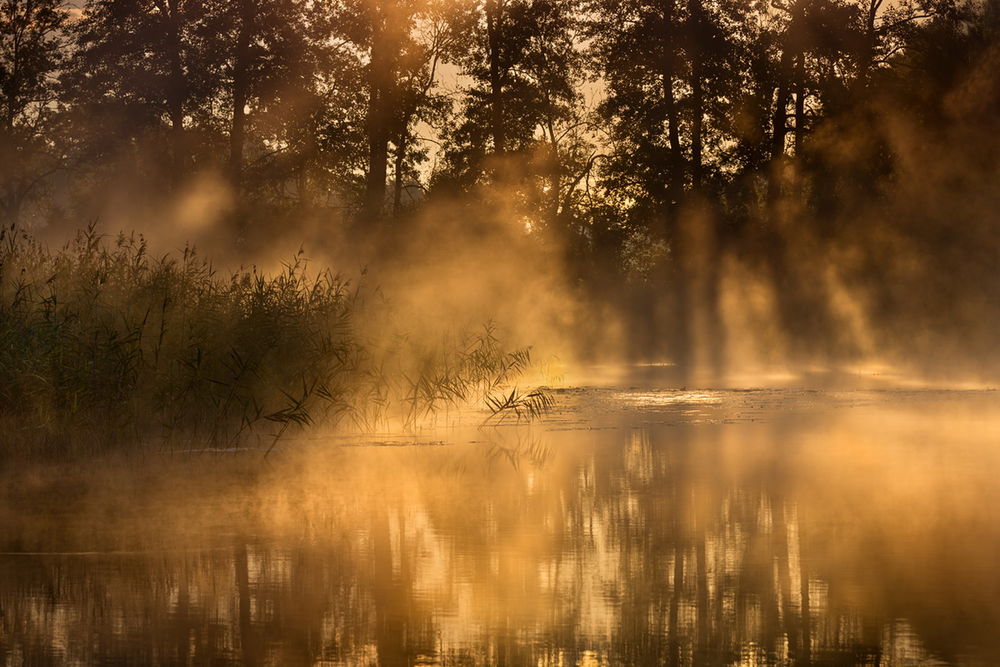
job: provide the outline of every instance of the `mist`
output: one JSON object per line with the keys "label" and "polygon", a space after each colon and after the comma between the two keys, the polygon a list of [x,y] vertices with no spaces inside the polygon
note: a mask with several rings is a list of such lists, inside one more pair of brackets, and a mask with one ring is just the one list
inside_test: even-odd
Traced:
{"label": "mist", "polygon": [[[995,216],[996,126],[994,11],[991,4],[892,5],[819,4],[769,11],[721,3],[684,5],[675,16],[655,18],[639,2],[621,6],[638,24],[617,34],[611,4],[566,2],[469,5],[441,2],[312,6],[289,1],[246,10],[198,5],[183,10],[180,52],[157,41],[156,3],[134,15],[136,41],[116,44],[113,3],[89,2],[83,12],[10,6],[36,30],[22,52],[36,54],[39,80],[24,74],[8,95],[6,217],[55,248],[91,223],[104,234],[140,233],[158,254],[193,246],[219,270],[253,265],[272,272],[302,249],[313,267],[329,267],[387,299],[414,336],[436,336],[449,327],[496,322],[514,341],[569,364],[672,363],[676,382],[722,386],[750,378],[834,376],[863,368],[988,382],[996,366]],[[693,31],[689,39],[663,43],[655,21]],[[631,39],[647,39],[650,55],[621,58]],[[156,53],[183,65],[182,71],[157,69]],[[670,94],[649,87],[665,76],[674,81]],[[259,52],[240,51],[252,36]]]}
{"label": "mist", "polygon": [[265,0],[0,0],[0,572],[0,662],[15,664],[668,664],[998,664],[997,459],[1000,304],[1000,4],[988,0]]}

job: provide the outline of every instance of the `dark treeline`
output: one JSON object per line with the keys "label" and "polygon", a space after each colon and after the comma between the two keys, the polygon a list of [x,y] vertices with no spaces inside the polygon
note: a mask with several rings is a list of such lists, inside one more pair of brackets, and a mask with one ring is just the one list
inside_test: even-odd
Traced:
{"label": "dark treeline", "polygon": [[[235,247],[261,245],[274,232],[310,219],[332,234],[404,238],[416,230],[419,217],[444,208],[472,220],[498,214],[551,248],[581,293],[639,316],[649,337],[629,336],[638,353],[658,352],[719,367],[734,356],[726,341],[764,318],[780,334],[782,354],[864,355],[894,345],[951,359],[957,350],[992,350],[1000,290],[991,272],[999,255],[995,235],[1000,15],[996,3],[953,0],[256,0],[0,0],[0,213],[8,222],[54,228],[83,225],[117,202],[154,209],[199,182],[226,194],[224,225]],[[733,302],[754,301],[753,285],[766,293],[759,308],[735,317]]]}

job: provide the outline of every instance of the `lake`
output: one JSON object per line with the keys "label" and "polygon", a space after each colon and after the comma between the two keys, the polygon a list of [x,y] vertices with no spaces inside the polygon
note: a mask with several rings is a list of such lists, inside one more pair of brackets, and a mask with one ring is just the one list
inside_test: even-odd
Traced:
{"label": "lake", "polygon": [[557,390],[555,412],[537,423],[431,428],[417,436],[345,436],[290,442],[264,460],[259,453],[153,453],[138,460],[5,470],[0,507],[0,660],[5,664],[494,665],[1000,665],[1000,397],[993,391],[665,390],[605,387]]}

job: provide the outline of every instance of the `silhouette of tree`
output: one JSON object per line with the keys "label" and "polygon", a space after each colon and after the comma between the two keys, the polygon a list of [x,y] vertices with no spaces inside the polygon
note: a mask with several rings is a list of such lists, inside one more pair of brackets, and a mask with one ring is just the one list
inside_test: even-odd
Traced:
{"label": "silhouette of tree", "polygon": [[62,165],[62,157],[53,142],[56,133],[54,106],[57,90],[55,77],[64,60],[63,31],[67,16],[58,0],[3,0],[0,4],[0,217],[17,222],[26,206],[40,195],[46,178]]}
{"label": "silhouette of tree", "polygon": [[[206,3],[201,0],[91,0],[86,6],[83,16],[73,27],[75,49],[69,71],[65,79],[68,100],[84,136],[80,137],[86,157],[92,160],[113,160],[121,150],[131,147],[135,155],[152,158],[142,165],[164,175],[176,188],[195,164],[197,148],[206,146],[204,141],[196,143],[189,136],[210,100],[219,93],[219,83],[213,75],[219,68],[222,55],[213,41],[216,35]],[[164,131],[169,135],[169,162],[162,162],[157,140]]]}
{"label": "silhouette of tree", "polygon": [[463,57],[458,61],[469,82],[462,90],[458,114],[447,129],[446,164],[447,177],[465,186],[483,182],[488,177],[502,177],[502,163],[513,156],[522,158],[530,154],[549,127],[572,118],[578,102],[582,63],[575,45],[576,19],[574,3],[566,0],[491,0],[479,6],[469,22]]}

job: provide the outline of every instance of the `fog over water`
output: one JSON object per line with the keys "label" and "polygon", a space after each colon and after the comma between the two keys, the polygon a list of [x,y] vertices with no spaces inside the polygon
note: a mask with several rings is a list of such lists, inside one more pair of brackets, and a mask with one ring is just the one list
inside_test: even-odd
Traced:
{"label": "fog over water", "polygon": [[987,666],[1000,664],[1000,508],[1000,395],[1000,0],[0,0],[0,665],[747,665]]}
{"label": "fog over water", "polygon": [[987,665],[1000,659],[996,633],[998,517],[989,497],[1000,469],[998,399],[993,392],[867,390],[834,392],[633,390],[616,388],[565,390],[555,413],[531,426],[440,430],[416,439],[387,436],[295,444],[262,466],[243,455],[157,455],[143,473],[63,467],[7,479],[0,509],[3,524],[0,645],[7,664],[217,662],[237,664],[758,664]]}

